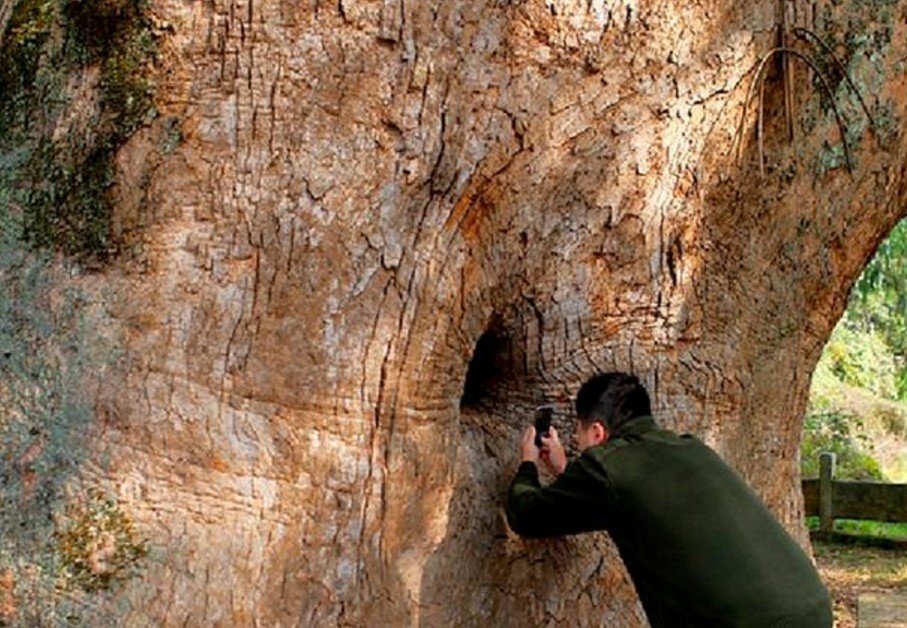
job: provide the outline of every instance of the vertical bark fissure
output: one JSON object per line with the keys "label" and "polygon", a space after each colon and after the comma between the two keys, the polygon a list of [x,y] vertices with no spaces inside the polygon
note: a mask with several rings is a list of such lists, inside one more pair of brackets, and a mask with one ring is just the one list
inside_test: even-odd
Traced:
{"label": "vertical bark fissure", "polygon": [[[363,563],[368,555],[365,549],[369,534],[368,518],[371,505],[371,497],[374,490],[375,475],[374,470],[378,453],[379,441],[381,437],[381,411],[384,398],[385,371],[390,352],[390,345],[388,344],[381,359],[379,378],[370,426],[368,464],[366,475],[363,482],[363,498],[359,516],[359,525],[360,537],[357,544],[358,548],[356,566],[356,581],[357,589],[370,591],[367,570],[363,568]],[[367,408],[369,404],[368,387],[368,373],[369,356],[377,339],[381,317],[384,310],[385,303],[394,281],[391,276],[385,284],[380,302],[374,317],[371,331],[366,344],[361,375],[360,393],[362,407]],[[385,482],[384,473],[380,482]]]}

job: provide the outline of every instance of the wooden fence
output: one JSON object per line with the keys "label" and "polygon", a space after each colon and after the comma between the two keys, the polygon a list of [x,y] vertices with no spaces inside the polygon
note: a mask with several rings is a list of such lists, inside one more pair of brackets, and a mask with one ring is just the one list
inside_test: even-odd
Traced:
{"label": "wooden fence", "polygon": [[806,479],[802,481],[806,516],[819,516],[819,534],[829,536],[833,534],[834,519],[858,519],[888,522],[907,522],[907,484],[897,484],[861,481],[834,480],[835,455],[830,453],[821,453],[820,458],[820,477],[816,479]]}

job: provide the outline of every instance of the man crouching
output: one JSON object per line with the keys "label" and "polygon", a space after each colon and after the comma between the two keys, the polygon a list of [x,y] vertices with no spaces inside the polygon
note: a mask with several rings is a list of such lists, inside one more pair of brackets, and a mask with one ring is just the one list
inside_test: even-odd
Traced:
{"label": "man crouching", "polygon": [[[568,463],[556,430],[542,438],[541,450],[535,444],[535,427],[528,428],[521,441],[521,463],[508,492],[507,519],[514,532],[527,537],[548,537],[606,529],[620,552],[652,627],[829,628],[833,625],[830,598],[812,562],[740,476],[704,443],[689,435],[679,435],[658,426],[651,415],[649,395],[637,378],[620,372],[595,375],[581,386],[576,399],[576,442],[582,455]],[[540,459],[557,478],[547,487],[540,486],[537,466]]]}

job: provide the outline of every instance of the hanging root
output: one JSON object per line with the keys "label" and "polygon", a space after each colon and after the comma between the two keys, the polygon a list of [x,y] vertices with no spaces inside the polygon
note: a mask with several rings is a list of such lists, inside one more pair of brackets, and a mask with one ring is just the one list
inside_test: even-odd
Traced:
{"label": "hanging root", "polygon": [[[760,175],[764,176],[765,161],[764,152],[764,104],[766,69],[768,62],[777,55],[781,56],[783,61],[782,68],[786,124],[789,142],[793,143],[792,110],[792,82],[789,78],[790,67],[788,60],[792,58],[802,61],[814,72],[831,103],[841,139],[848,172],[853,175],[853,164],[846,136],[846,127],[839,108],[836,103],[833,90],[826,75],[818,66],[814,58],[788,46],[782,45],[772,49],[762,56],[756,65],[756,69],[747,91],[739,124],[734,140],[737,165],[742,164],[742,144],[747,113],[758,85],[757,123],[756,128]],[[797,27],[792,30],[797,38],[822,49],[832,59],[851,89],[856,95],[875,135],[876,131],[875,121],[862,96],[841,62],[827,44],[813,32],[804,28]],[[786,41],[783,33],[780,41]]]}
{"label": "hanging root", "polygon": [[826,78],[820,69],[811,58],[795,49],[776,47],[765,54],[760,61],[744,101],[744,109],[735,139],[738,166],[742,160],[742,145],[743,129],[745,125],[746,112],[752,99],[754,89],[758,82],[759,90],[757,133],[758,153],[760,168],[760,174],[764,175],[764,142],[763,138],[764,122],[764,93],[765,69],[768,62],[776,55],[787,54],[804,62],[815,72],[830,99],[842,142],[848,171],[852,174],[853,170],[849,149],[846,139],[846,129],[839,110],[834,100],[834,94]]}
{"label": "hanging root", "polygon": [[[752,80],[749,84],[743,106],[743,111],[734,141],[736,148],[736,160],[739,165],[742,160],[742,140],[746,118],[746,114],[753,96],[753,92],[758,82],[760,86],[760,97],[758,113],[759,125],[763,118],[762,97],[764,94],[764,70],[767,63],[774,55],[777,49],[773,49],[763,56],[757,64],[755,73]],[[757,125],[757,138],[761,143],[761,134],[760,127]],[[760,151],[760,164],[762,160],[762,156]]]}

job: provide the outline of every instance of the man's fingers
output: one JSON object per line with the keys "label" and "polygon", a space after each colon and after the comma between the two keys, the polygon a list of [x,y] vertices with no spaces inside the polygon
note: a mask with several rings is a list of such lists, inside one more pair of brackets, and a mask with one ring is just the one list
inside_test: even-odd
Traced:
{"label": "man's fingers", "polygon": [[535,447],[535,442],[536,431],[534,426],[529,426],[526,430],[523,436],[520,447],[522,460],[537,463],[539,456],[539,450]]}
{"label": "man's fingers", "polygon": [[551,427],[549,431],[548,435],[544,435],[540,438],[545,448],[549,448],[553,444],[560,443],[559,438],[557,432],[555,428]]}
{"label": "man's fingers", "polygon": [[521,447],[527,447],[530,443],[534,448],[534,443],[536,435],[536,431],[534,426],[529,426],[524,433],[521,443]]}

